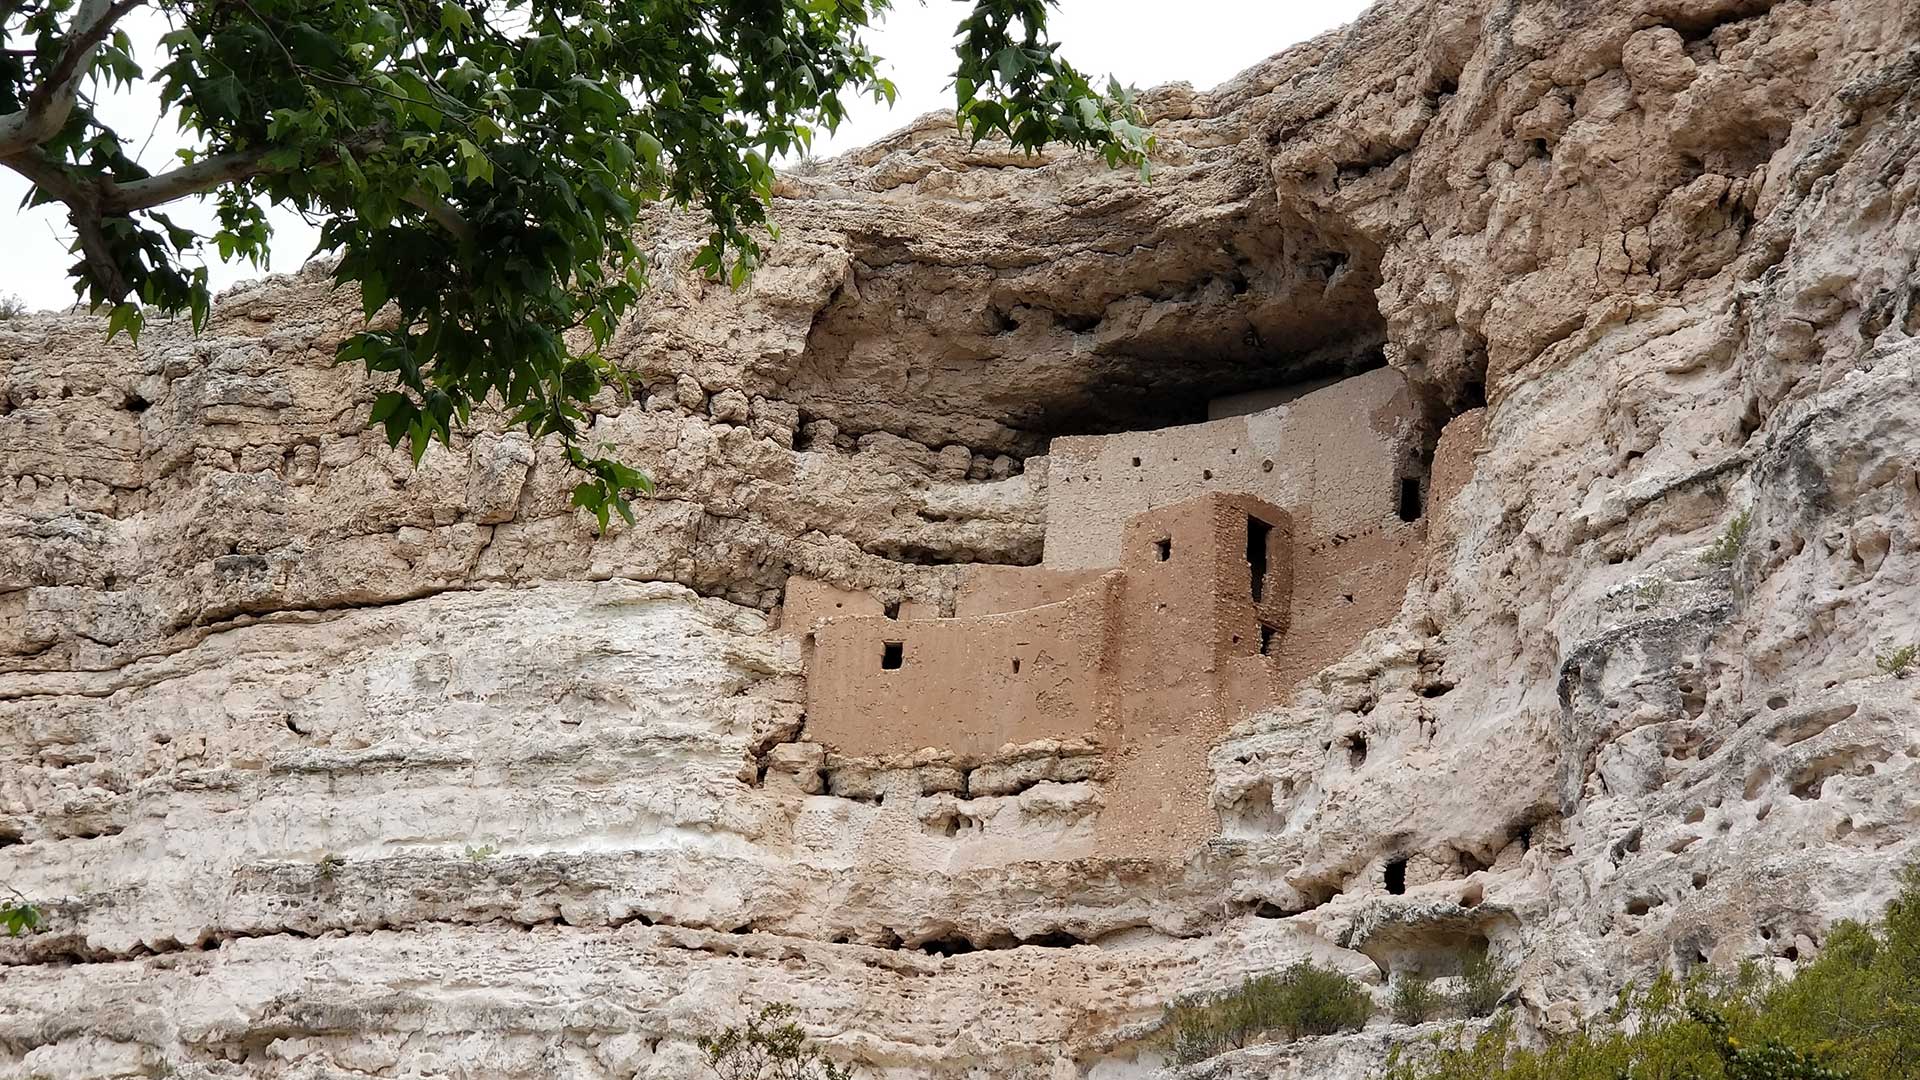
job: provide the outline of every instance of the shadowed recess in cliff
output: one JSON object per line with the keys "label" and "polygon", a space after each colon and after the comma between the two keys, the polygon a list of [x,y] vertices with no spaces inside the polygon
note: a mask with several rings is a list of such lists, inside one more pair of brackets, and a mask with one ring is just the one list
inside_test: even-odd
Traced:
{"label": "shadowed recess in cliff", "polygon": [[1100,223],[1099,248],[1071,258],[1100,267],[1097,273],[1043,275],[914,261],[853,260],[848,277],[816,315],[804,350],[788,374],[784,393],[807,415],[831,420],[845,432],[888,430],[930,445],[953,442],[1018,456],[1042,452],[1052,436],[1151,429],[1206,420],[1210,400],[1245,392],[1305,384],[1384,366],[1386,324],[1373,295],[1381,280],[1379,250],[1347,230],[1284,215],[1263,198],[1253,208],[1175,237],[1159,237],[1155,222],[1139,222],[1134,245],[1115,244],[1112,221]]}

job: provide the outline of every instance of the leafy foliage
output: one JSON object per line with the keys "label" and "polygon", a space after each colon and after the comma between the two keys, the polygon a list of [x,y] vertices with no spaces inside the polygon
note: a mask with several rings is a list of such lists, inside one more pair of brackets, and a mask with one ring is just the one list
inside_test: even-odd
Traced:
{"label": "leafy foliage", "polygon": [[1732,976],[1699,975],[1686,982],[1665,975],[1645,990],[1625,990],[1613,1021],[1536,1047],[1521,1047],[1507,1016],[1472,1037],[1458,1033],[1390,1064],[1383,1080],[1906,1080],[1920,1060],[1920,871],[1906,871],[1902,891],[1876,927],[1843,922],[1832,929],[1819,956],[1789,980],[1776,979],[1751,966]]}
{"label": "leafy foliage", "polygon": [[1417,1025],[1439,1016],[1447,1004],[1444,996],[1434,989],[1429,979],[1410,975],[1397,979],[1393,985],[1389,1005],[1394,1022],[1407,1025]]}
{"label": "leafy foliage", "polygon": [[1161,1039],[1172,1057],[1179,1064],[1190,1064],[1233,1049],[1243,1048],[1265,1035],[1274,1035],[1289,1041],[1310,1036],[1328,1035],[1361,1028],[1372,1013],[1372,1001],[1365,988],[1347,975],[1303,960],[1277,975],[1265,974],[1250,978],[1239,987],[1210,998],[1174,1004],[1167,1009]]}
{"label": "leafy foliage", "polygon": [[[807,151],[816,130],[844,120],[848,95],[894,96],[861,38],[890,0],[8,0],[0,19],[0,162],[34,182],[30,203],[64,202],[76,231],[75,289],[109,313],[109,334],[139,335],[149,310],[188,314],[197,329],[208,317],[207,273],[183,260],[207,242],[224,258],[264,259],[271,230],[261,200],[323,218],[321,249],[340,252],[336,280],[359,283],[368,327],[341,344],[337,358],[392,378],[369,418],[418,459],[484,403],[498,401],[529,433],[562,438],[568,460],[585,475],[573,498],[605,525],[651,482],[585,442],[589,402],[624,379],[601,352],[624,315],[640,303],[647,265],[632,236],[641,206],[658,201],[701,207],[712,228],[693,266],[737,287],[759,259],[779,156]],[[1056,140],[1100,150],[1110,163],[1145,166],[1152,144],[1130,90],[1095,91],[1047,38],[1044,0],[977,0],[960,26],[956,79],[959,125],[976,140],[999,135],[1028,150]],[[176,167],[154,176],[130,157],[82,88],[105,83],[152,93],[197,142]],[[160,69],[143,72],[121,18],[149,5],[169,22]],[[204,192],[215,197],[219,227],[208,238],[173,223],[158,208]]]}
{"label": "leafy foliage", "polygon": [[793,1019],[796,1010],[786,1004],[765,1005],[757,1015],[749,1015],[744,1026],[729,1028],[716,1035],[701,1037],[697,1042],[711,1070],[723,1080],[852,1080],[851,1067],[833,1062],[823,1056]]}
{"label": "leafy foliage", "polygon": [[1751,525],[1752,513],[1751,508],[1732,518],[1721,535],[1702,555],[1703,561],[1714,566],[1730,566],[1736,559]]}
{"label": "leafy foliage", "polygon": [[1920,657],[1920,645],[1908,644],[1887,650],[1876,657],[1876,665],[1881,672],[1899,678],[1905,678]]}
{"label": "leafy foliage", "polygon": [[1510,972],[1484,952],[1477,952],[1468,956],[1464,963],[1462,984],[1453,996],[1452,1003],[1461,1015],[1471,1018],[1482,1018],[1492,1015],[1506,991]]}
{"label": "leafy foliage", "polygon": [[16,936],[36,930],[44,919],[41,911],[16,893],[13,898],[0,899],[0,927],[4,927],[9,936]]}

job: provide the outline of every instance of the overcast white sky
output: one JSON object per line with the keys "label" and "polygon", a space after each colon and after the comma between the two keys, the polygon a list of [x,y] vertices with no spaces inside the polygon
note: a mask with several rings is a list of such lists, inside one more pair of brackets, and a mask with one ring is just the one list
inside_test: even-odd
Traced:
{"label": "overcast white sky", "polygon": [[[1061,0],[1050,24],[1068,59],[1090,74],[1112,73],[1141,88],[1182,80],[1207,89],[1280,49],[1353,19],[1371,0],[1176,0]],[[876,140],[926,112],[951,105],[952,31],[967,7],[951,0],[896,0],[897,8],[868,42],[885,61],[901,93],[893,109],[862,101],[847,125],[815,146],[818,156],[830,156]],[[0,295],[15,294],[34,308],[64,307],[74,296],[65,270],[76,258],[66,250],[71,232],[58,205],[11,212],[0,220]],[[137,158],[155,172],[166,167],[180,142],[170,122],[159,120],[150,94],[121,94],[103,103],[100,110],[141,153]],[[293,272],[312,251],[318,233],[294,215],[275,211],[271,272]],[[19,175],[0,167],[0,207],[17,208],[28,187]],[[248,264],[215,264],[210,275],[216,290],[259,273]],[[148,48],[165,28],[151,15],[127,24],[138,45]],[[165,208],[182,225],[205,226],[211,216],[189,203]]]}

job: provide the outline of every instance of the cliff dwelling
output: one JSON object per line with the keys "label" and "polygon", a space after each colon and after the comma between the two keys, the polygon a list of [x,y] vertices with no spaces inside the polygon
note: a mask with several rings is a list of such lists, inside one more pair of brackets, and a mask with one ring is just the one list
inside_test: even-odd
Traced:
{"label": "cliff dwelling", "polygon": [[1344,379],[1214,400],[1206,422],[1138,432],[1053,438],[1049,447],[1044,556],[1037,567],[978,564],[965,567],[950,612],[911,602],[888,609],[879,598],[798,576],[788,583],[782,626],[802,638],[806,678],[806,740],[845,758],[887,760],[927,751],[958,761],[983,761],[1032,743],[1059,742],[1091,746],[1106,763],[1096,846],[1108,853],[1181,850],[1218,832],[1209,800],[1206,752],[1237,720],[1282,702],[1293,685],[1349,651],[1365,633],[1390,621],[1424,549],[1431,466],[1421,449],[1425,422],[1401,373],[1382,367]]}
{"label": "cliff dwelling", "polygon": [[[335,358],[369,326],[365,299],[324,265],[226,291],[207,313],[108,336],[109,318],[45,310],[0,321],[0,1078],[682,1080],[710,1074],[700,1042],[775,1006],[857,1080],[1377,1080],[1460,1031],[1595,1044],[1681,1029],[1618,1012],[1622,988],[1747,970],[1862,1013],[1792,1008],[1838,1056],[1895,1008],[1920,1017],[1920,997],[1849,959],[1897,895],[1911,957],[1920,831],[1920,5],[1908,0],[1650,0],[1640,4],[1381,0],[1363,17],[1220,83],[1143,95],[1159,151],[1151,184],[1082,153],[970,141],[947,114],[774,180],[779,240],[738,288],[692,266],[712,223],[653,203],[637,223],[656,278],[602,350],[633,393],[602,389],[580,441],[648,473],[656,491],[602,528],[561,445],[479,412],[417,461],[366,422],[389,384]],[[1307,963],[1338,973],[1374,1005],[1359,1031],[1259,1040],[1192,1067],[1164,1068],[1178,1010]],[[1888,1053],[1857,1080],[1895,1080],[1910,1065]],[[1728,1020],[1783,1032],[1745,1003]],[[45,917],[10,934],[9,902]]]}

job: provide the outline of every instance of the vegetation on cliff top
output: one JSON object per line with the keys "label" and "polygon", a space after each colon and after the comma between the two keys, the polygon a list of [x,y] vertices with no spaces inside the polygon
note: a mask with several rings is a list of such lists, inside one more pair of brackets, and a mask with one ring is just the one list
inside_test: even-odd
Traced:
{"label": "vegetation on cliff top", "polygon": [[[109,314],[109,332],[138,334],[148,309],[204,322],[210,309],[206,272],[187,263],[207,241],[224,257],[264,258],[270,229],[262,201],[325,219],[320,248],[340,253],[336,280],[359,283],[368,322],[337,354],[393,379],[370,418],[418,456],[491,399],[534,435],[556,435],[585,477],[573,497],[605,523],[650,482],[591,443],[585,403],[622,376],[599,352],[640,297],[647,263],[631,235],[640,205],[657,201],[700,206],[712,227],[694,267],[737,285],[755,263],[776,176],[770,161],[808,148],[815,127],[834,128],[846,115],[843,94],[893,95],[862,38],[891,0],[21,0],[0,5],[0,163],[32,181],[29,203],[64,203],[76,233],[75,291]],[[975,138],[1000,136],[1029,151],[1054,141],[1100,150],[1111,164],[1143,164],[1152,143],[1128,90],[1096,90],[1048,41],[1046,0],[978,0],[958,27],[955,85],[960,127]],[[97,90],[115,86],[153,95],[196,144],[174,167],[154,175],[126,154],[127,141],[94,107]],[[220,228],[206,238],[166,217],[163,206],[207,193],[216,200]],[[163,66],[143,72],[127,26],[159,28]],[[158,19],[128,19],[147,7]]]}

